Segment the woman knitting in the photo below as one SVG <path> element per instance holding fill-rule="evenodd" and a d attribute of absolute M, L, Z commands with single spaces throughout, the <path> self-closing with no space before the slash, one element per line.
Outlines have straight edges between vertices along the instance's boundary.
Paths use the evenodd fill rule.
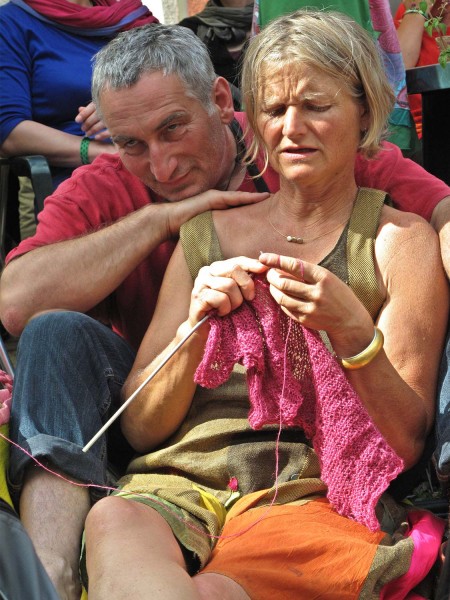
<path fill-rule="evenodd" d="M 237 209 L 207 213 L 186 224 L 166 276 L 156 312 L 124 390 L 127 398 L 194 325 L 210 315 L 123 414 L 122 427 L 132 446 L 143 455 L 133 460 L 117 494 L 97 502 L 87 519 L 86 536 L 90 600 L 116 598 L 219 598 L 223 600 L 323 598 L 328 599 L 403 598 L 420 582 L 435 561 L 444 524 L 424 511 L 406 510 L 384 493 L 391 481 L 418 461 L 433 422 L 436 376 L 448 312 L 448 294 L 435 234 L 421 218 L 387 207 L 384 193 L 356 187 L 353 167 L 357 151 L 375 158 L 393 99 L 373 42 L 359 25 L 337 13 L 299 11 L 270 23 L 248 46 L 243 73 L 243 93 L 254 135 L 248 158 L 263 154 L 280 176 L 280 191 L 266 201 Z M 413 531 L 428 531 L 426 539 Z"/>

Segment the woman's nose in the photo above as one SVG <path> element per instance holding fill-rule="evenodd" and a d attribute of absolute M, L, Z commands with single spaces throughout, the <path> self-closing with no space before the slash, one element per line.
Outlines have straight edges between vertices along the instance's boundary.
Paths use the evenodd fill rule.
<path fill-rule="evenodd" d="M 305 119 L 300 108 L 296 106 L 288 106 L 285 112 L 283 124 L 283 134 L 288 137 L 289 137 L 304 133 L 305 129 Z"/>

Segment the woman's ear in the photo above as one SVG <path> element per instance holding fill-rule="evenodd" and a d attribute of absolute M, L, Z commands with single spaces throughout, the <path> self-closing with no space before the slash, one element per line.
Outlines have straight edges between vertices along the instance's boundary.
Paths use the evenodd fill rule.
<path fill-rule="evenodd" d="M 369 113 L 368 108 L 365 103 L 360 106 L 360 131 L 363 132 L 367 132 L 368 129 L 370 125 L 370 117 Z"/>
<path fill-rule="evenodd" d="M 217 77 L 213 86 L 213 101 L 217 108 L 221 119 L 223 123 L 228 124 L 234 119 L 234 108 L 232 95 L 228 81 L 222 77 Z"/>

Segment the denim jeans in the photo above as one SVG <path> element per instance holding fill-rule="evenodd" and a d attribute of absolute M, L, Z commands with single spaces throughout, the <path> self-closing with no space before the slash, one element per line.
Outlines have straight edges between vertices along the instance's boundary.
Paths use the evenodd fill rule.
<path fill-rule="evenodd" d="M 72 478 L 82 481 L 102 485 L 108 485 L 107 468 L 109 460 L 121 473 L 134 453 L 120 431 L 119 419 L 85 454 L 82 449 L 120 405 L 120 390 L 134 362 L 135 353 L 125 341 L 106 326 L 81 313 L 62 311 L 44 314 L 32 320 L 23 331 L 18 344 L 10 426 L 10 434 L 13 440 L 36 458 Z M 13 494 L 20 492 L 25 469 L 34 461 L 19 449 L 12 446 L 10 459 L 9 478 Z"/>
<path fill-rule="evenodd" d="M 438 385 L 438 400 L 435 429 L 436 431 L 436 448 L 434 457 L 439 477 L 444 484 L 446 479 L 450 481 L 450 373 L 449 369 L 450 361 L 450 326 L 447 334 L 446 343 L 440 366 Z"/>

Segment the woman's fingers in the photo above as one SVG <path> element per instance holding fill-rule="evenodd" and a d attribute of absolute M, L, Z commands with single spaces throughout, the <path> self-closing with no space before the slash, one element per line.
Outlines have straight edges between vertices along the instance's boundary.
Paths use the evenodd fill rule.
<path fill-rule="evenodd" d="M 195 281 L 193 290 L 191 307 L 196 313 L 197 318 L 201 318 L 207 312 L 214 309 L 221 317 L 241 306 L 244 300 L 251 301 L 254 297 L 255 291 L 252 273 L 263 273 L 268 269 L 257 260 L 246 257 L 237 257 L 229 260 L 215 262 L 208 266 L 201 269 Z"/>
<path fill-rule="evenodd" d="M 306 263 L 300 259 L 294 258 L 272 253 L 261 253 L 259 257 L 259 261 L 269 267 L 281 270 L 293 276 L 301 281 L 306 281 L 305 277 L 307 276 L 306 269 L 311 272 L 311 267 L 315 267 L 310 263 Z"/>
<path fill-rule="evenodd" d="M 341 329 L 345 324 L 350 322 L 352 316 L 358 313 L 360 303 L 349 287 L 324 267 L 295 258 L 266 253 L 260 255 L 259 260 L 264 264 L 271 267 L 267 274 L 271 294 L 275 300 L 282 308 L 285 313 L 306 326 L 315 329 L 321 329 L 330 332 Z"/>
<path fill-rule="evenodd" d="M 92 102 L 84 107 L 79 107 L 78 115 L 75 117 L 75 121 L 81 125 L 81 128 L 87 136 L 92 137 L 94 136 L 99 142 L 110 137 L 109 131 L 107 130 L 105 125 L 97 113 L 95 104 Z"/>

